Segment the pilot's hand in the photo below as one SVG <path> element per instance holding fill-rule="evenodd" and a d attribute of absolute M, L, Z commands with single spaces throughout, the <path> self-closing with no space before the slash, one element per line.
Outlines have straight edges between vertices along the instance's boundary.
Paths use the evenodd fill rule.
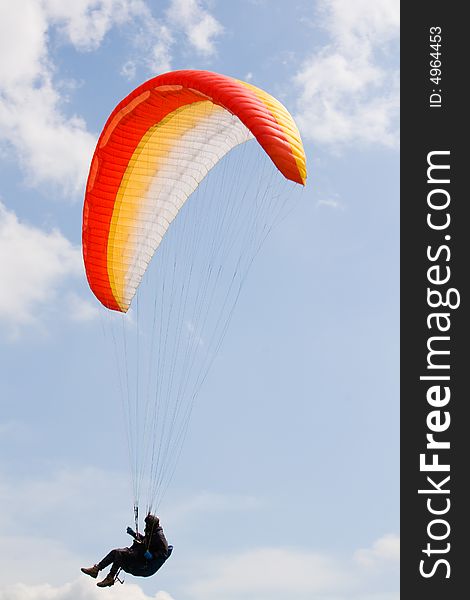
<path fill-rule="evenodd" d="M 126 532 L 128 534 L 132 536 L 133 537 L 137 536 L 136 535 L 136 534 L 132 528 L 131 527 L 127 527 Z"/>

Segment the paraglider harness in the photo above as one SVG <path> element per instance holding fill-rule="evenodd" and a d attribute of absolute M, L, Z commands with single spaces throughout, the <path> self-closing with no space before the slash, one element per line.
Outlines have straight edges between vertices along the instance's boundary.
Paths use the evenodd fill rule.
<path fill-rule="evenodd" d="M 168 549 L 166 556 L 162 556 L 156 557 L 148 561 L 145 567 L 143 568 L 140 574 L 137 569 L 129 573 L 135 576 L 149 577 L 155 574 L 163 565 L 170 556 L 173 550 L 173 546 L 169 544 Z M 120 577 L 122 569 L 121 566 L 116 573 L 115 580 L 122 584 L 124 583 L 124 576 Z M 153 565 L 150 563 L 154 563 Z"/>
<path fill-rule="evenodd" d="M 168 544 L 168 549 L 165 555 L 155 556 L 151 553 L 148 546 L 143 555 L 146 561 L 145 565 L 140 568 L 132 569 L 134 570 L 128 572 L 135 576 L 147 577 L 156 573 L 170 556 L 173 550 L 173 546 Z M 138 528 L 138 509 L 134 507 L 136 527 L 136 531 L 133 531 L 129 526 L 127 529 L 127 533 L 133 537 L 136 542 L 140 542 Z M 124 577 L 120 578 L 122 567 L 120 567 L 115 576 L 115 580 L 122 584 L 124 583 Z M 152 526 L 152 530 L 150 535 L 149 544 L 150 546 L 150 540 L 153 533 L 153 524 Z"/>

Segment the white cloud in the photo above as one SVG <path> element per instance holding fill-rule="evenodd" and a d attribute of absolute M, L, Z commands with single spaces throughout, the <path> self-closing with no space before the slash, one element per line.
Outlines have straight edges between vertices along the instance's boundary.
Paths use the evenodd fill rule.
<path fill-rule="evenodd" d="M 210 564 L 213 574 L 192 584 L 189 589 L 192 596 L 209 600 L 213 598 L 242 598 L 250 595 L 258 600 L 284 594 L 289 597 L 302 598 L 311 597 L 315 594 L 323 593 L 331 588 L 333 581 L 336 590 L 346 588 L 349 582 L 337 569 L 334 561 L 320 554 L 275 548 L 263 548 L 246 552 L 237 556 L 226 557 Z"/>
<path fill-rule="evenodd" d="M 152 38 L 158 40 L 151 48 L 146 63 L 147 69 L 155 74 L 167 71 L 171 69 L 171 47 L 174 41 L 173 35 L 169 27 L 154 20 L 149 23 L 154 32 Z"/>
<path fill-rule="evenodd" d="M 209 56 L 215 53 L 215 44 L 214 39 L 223 33 L 224 29 L 222 25 L 208 12 L 203 8 L 199 0 L 172 0 L 167 11 L 168 20 L 176 28 L 181 28 L 191 45 L 202 55 Z"/>
<path fill-rule="evenodd" d="M 71 2 L 65 2 L 61 0 L 42 0 L 45 12 L 51 24 L 56 25 L 61 33 L 65 36 L 72 45 L 81 50 L 93 50 L 99 47 L 108 31 L 116 25 L 121 25 L 136 17 L 140 17 L 147 12 L 145 3 L 140 0 L 75 0 Z"/>
<path fill-rule="evenodd" d="M 349 0 L 329 0 L 323 3 L 323 9 L 326 13 L 328 27 L 339 44 L 350 49 L 357 41 L 358 37 L 365 41 L 369 40 L 374 45 L 382 44 L 397 37 L 399 25 L 399 3 L 395 0 L 356 0 L 353 4 Z"/>
<path fill-rule="evenodd" d="M 358 560 L 356 555 L 350 558 L 346 557 L 331 556 L 318 552 L 304 551 L 286 548 L 259 548 L 236 555 L 221 557 L 210 561 L 209 566 L 201 566 L 201 572 L 187 588 L 190 596 L 196 600 L 240 600 L 244 599 L 275 600 L 292 596 L 298 600 L 309 600 L 313 598 L 320 600 L 356 600 L 398 598 L 398 555 L 390 549 L 396 546 L 397 537 L 386 536 L 376 542 L 370 550 L 360 551 L 373 554 L 375 567 L 381 566 L 380 572 L 371 572 L 370 565 Z"/>
<path fill-rule="evenodd" d="M 344 208 L 344 206 L 339 200 L 331 198 L 327 198 L 329 199 L 322 199 L 318 200 L 317 205 L 319 207 L 325 207 L 333 209 L 340 209 Z"/>
<path fill-rule="evenodd" d="M 142 19 L 135 33 L 132 37 L 132 43 L 135 49 L 134 56 L 125 63 L 122 68 L 121 74 L 130 80 L 134 78 L 137 71 L 137 67 L 142 67 L 149 73 L 156 75 L 171 69 L 172 53 L 172 48 L 175 41 L 171 28 L 166 24 L 154 18 L 149 10 L 146 8 L 142 12 Z"/>
<path fill-rule="evenodd" d="M 355 554 L 355 559 L 362 565 L 369 567 L 373 567 L 389 561 L 399 562 L 400 552 L 400 540 L 398 536 L 394 534 L 388 534 L 379 539 L 368 549 L 360 549 Z"/>
<path fill-rule="evenodd" d="M 131 60 L 126 61 L 123 65 L 120 72 L 122 76 L 129 80 L 131 80 L 135 78 L 137 70 L 137 65 L 135 60 L 129 59 Z"/>
<path fill-rule="evenodd" d="M 43 12 L 39 3 L 28 0 L 19 0 L 13 3 L 1 3 L 0 8 L 0 86 L 7 89 L 22 79 L 33 82 L 43 67 L 44 53 L 44 39 L 47 29 L 47 23 Z M 5 102 L 4 97 L 1 104 Z"/>
<path fill-rule="evenodd" d="M 142 591 L 140 587 L 134 584 L 116 585 L 112 588 L 108 589 L 101 589 L 96 587 L 95 582 L 84 578 L 82 578 L 58 587 L 46 584 L 31 586 L 23 584 L 17 584 L 0 588 L 0 600 L 102 600 L 106 599 L 139 600 L 174 600 L 167 592 L 159 592 L 152 596 L 148 596 Z"/>
<path fill-rule="evenodd" d="M 165 591 L 161 591 L 157 593 L 155 597 L 155 600 L 173 600 L 173 597 Z"/>
<path fill-rule="evenodd" d="M 396 47 L 399 29 L 399 3 L 395 0 L 362 0 L 352 3 L 342 0 L 322 0 L 320 13 L 323 24 L 332 42 L 321 51 L 306 60 L 296 75 L 294 81 L 300 92 L 297 119 L 303 134 L 319 143 L 333 144 L 337 146 L 353 143 L 381 144 L 392 147 L 398 143 L 398 75 L 396 67 L 388 65 L 390 47 Z"/>
<path fill-rule="evenodd" d="M 67 117 L 61 109 L 63 99 L 52 84 L 53 68 L 48 55 L 48 30 L 50 26 L 46 5 L 32 0 L 19 0 L 13 3 L 1 4 L 0 15 L 0 144 L 16 152 L 28 176 L 28 182 L 35 184 L 49 182 L 62 187 L 65 194 L 73 194 L 82 189 L 95 139 L 86 129 L 84 121 L 77 116 Z"/>
<path fill-rule="evenodd" d="M 30 185 L 51 183 L 61 187 L 65 195 L 75 195 L 81 191 L 85 181 L 90 159 L 95 142 L 95 137 L 86 131 L 85 121 L 76 116 L 67 119 L 59 112 L 60 96 L 53 87 L 49 78 L 45 75 L 37 88 L 33 83 L 28 87 L 26 80 L 5 92 L 6 101 L 0 109 L 0 136 L 15 150 L 28 177 L 26 182 Z"/>
<path fill-rule="evenodd" d="M 0 554 L 2 558 L 2 580 L 0 588 L 0 600 L 28 600 L 32 598 L 56 598 L 52 593 L 58 593 L 51 585 L 46 585 L 34 587 L 36 583 L 44 580 L 54 569 L 54 564 L 60 578 L 60 573 L 77 573 L 77 558 L 62 542 L 48 538 L 34 538 L 30 536 L 16 536 L 0 536 Z M 44 592 L 49 591 L 49 596 Z"/>
<path fill-rule="evenodd" d="M 66 295 L 66 302 L 68 306 L 67 312 L 72 320 L 80 322 L 93 320 L 99 317 L 100 313 L 100 309 L 97 302 L 90 302 L 86 300 L 74 293 L 71 292 Z"/>
<path fill-rule="evenodd" d="M 45 232 L 33 226 L 20 222 L 14 213 L 8 210 L 0 202 L 0 279 L 4 292 L 0 296 L 0 322 L 5 321 L 14 333 L 16 327 L 37 322 L 42 311 L 48 311 L 60 288 L 69 277 L 82 275 L 82 263 L 80 251 L 57 231 Z"/>

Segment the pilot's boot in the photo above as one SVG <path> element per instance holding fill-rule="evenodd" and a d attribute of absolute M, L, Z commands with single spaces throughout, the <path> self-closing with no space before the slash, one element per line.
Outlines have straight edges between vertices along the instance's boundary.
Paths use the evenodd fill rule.
<path fill-rule="evenodd" d="M 81 571 L 86 574 L 94 578 L 97 578 L 99 571 L 100 570 L 97 564 L 96 563 L 93 567 L 87 568 L 81 568 Z"/>
<path fill-rule="evenodd" d="M 114 585 L 115 581 L 115 576 L 110 573 L 106 576 L 107 577 L 100 582 L 96 583 L 98 587 L 109 587 Z"/>

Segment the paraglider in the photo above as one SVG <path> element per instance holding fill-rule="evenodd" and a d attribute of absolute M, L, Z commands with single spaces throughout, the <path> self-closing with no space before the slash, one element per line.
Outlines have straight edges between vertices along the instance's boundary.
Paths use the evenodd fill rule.
<path fill-rule="evenodd" d="M 88 568 L 81 568 L 82 572 L 96 579 L 100 571 L 111 565 L 111 569 L 108 575 L 101 581 L 97 583 L 97 587 L 109 587 L 115 584 L 120 569 L 135 576 L 148 577 L 154 574 L 170 556 L 173 548 L 169 546 L 161 527 L 159 518 L 154 515 L 148 514 L 145 519 L 144 535 L 134 531 L 128 526 L 127 533 L 133 537 L 134 541 L 131 547 L 116 549 L 111 550 L 100 562 Z"/>
<path fill-rule="evenodd" d="M 149 515 L 159 505 L 171 481 L 182 448 L 195 399 L 217 355 L 251 264 L 273 227 L 285 217 L 287 196 L 279 181 L 304 185 L 306 180 L 306 159 L 297 126 L 286 108 L 274 97 L 249 83 L 207 71 L 186 70 L 164 73 L 140 85 L 116 106 L 104 126 L 93 155 L 85 194 L 82 234 L 84 265 L 91 290 L 106 309 L 114 351 L 109 350 L 110 359 L 115 363 L 116 381 L 124 407 L 133 488 L 136 529 L 142 488 L 146 487 L 146 510 Z M 112 585 L 118 562 L 124 570 L 127 553 L 113 552 L 111 577 L 99 586 Z M 104 562 L 83 571 L 95 578 Z M 244 144 L 253 139 L 258 144 Z"/>

